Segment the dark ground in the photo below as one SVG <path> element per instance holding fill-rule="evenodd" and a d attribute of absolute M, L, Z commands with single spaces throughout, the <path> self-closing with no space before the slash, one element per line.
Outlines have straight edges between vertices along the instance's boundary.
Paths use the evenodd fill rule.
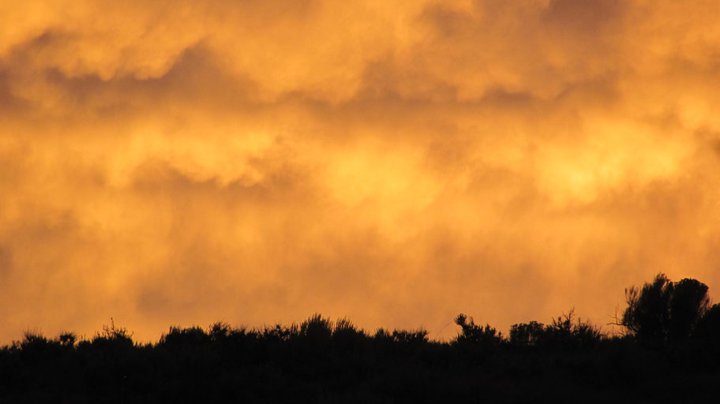
<path fill-rule="evenodd" d="M 269 403 L 429 403 L 458 402 L 517 403 L 715 403 L 720 396 L 720 343 L 698 338 L 678 344 L 644 344 L 631 337 L 615 338 L 583 334 L 580 323 L 564 323 L 560 320 L 543 328 L 530 339 L 516 333 L 502 339 L 492 328 L 476 326 L 465 319 L 459 336 L 450 343 L 429 342 L 424 331 L 382 331 L 370 336 L 343 320 L 333 324 L 317 315 L 298 326 L 252 330 L 234 329 L 219 323 L 207 330 L 198 328 L 172 329 L 157 344 L 135 345 L 124 329 L 108 328 L 90 340 L 77 342 L 71 333 L 50 340 L 35 334 L 0 350 L 0 403 L 29 402 L 116 403 L 168 402 L 185 403 L 208 402 Z"/>

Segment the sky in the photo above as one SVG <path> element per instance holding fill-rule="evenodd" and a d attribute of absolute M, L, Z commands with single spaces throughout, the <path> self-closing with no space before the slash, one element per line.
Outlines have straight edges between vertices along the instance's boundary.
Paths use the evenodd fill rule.
<path fill-rule="evenodd" d="M 457 331 L 451 320 L 461 312 L 506 331 L 510 324 L 533 320 L 544 322 L 570 310 L 606 329 L 625 306 L 624 289 L 664 272 L 672 279 L 694 277 L 710 285 L 710 295 L 720 300 L 720 123 L 720 4 L 715 0 L 413 0 L 205 0 L 37 0 L 21 2 L 1 0 L 0 5 L 0 342 L 6 343 L 30 331 L 54 335 L 65 329 L 90 337 L 111 319 L 141 340 L 156 339 L 171 326 L 208 325 L 217 321 L 252 327 L 301 321 L 317 311 L 332 318 L 347 317 L 363 329 L 425 327 L 433 338 L 451 338 Z"/>

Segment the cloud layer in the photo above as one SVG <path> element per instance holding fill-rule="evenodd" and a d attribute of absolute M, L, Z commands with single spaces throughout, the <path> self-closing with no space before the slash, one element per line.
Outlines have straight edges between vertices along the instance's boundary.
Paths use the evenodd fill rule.
<path fill-rule="evenodd" d="M 218 320 L 253 326 L 299 320 L 314 312 L 349 317 L 364 327 L 427 327 L 436 338 L 454 334 L 451 318 L 461 310 L 500 327 L 532 319 L 543 321 L 570 308 L 602 325 L 623 307 L 623 288 L 665 271 L 671 277 L 697 277 L 717 289 L 720 229 L 720 117 L 713 108 L 720 103 L 720 9 L 716 1 L 502 0 L 393 2 L 308 0 L 236 1 L 47 1 L 0 6 L 0 339 L 6 342 L 30 328 L 52 333 L 67 328 L 90 334 L 112 317 L 144 339 L 157 337 L 169 324 L 206 324 Z"/>

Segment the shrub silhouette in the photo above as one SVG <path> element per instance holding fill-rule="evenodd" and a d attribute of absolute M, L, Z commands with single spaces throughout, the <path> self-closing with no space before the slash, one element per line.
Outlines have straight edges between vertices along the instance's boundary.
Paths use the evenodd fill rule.
<path fill-rule="evenodd" d="M 132 348 L 134 344 L 132 338 L 132 334 L 125 327 L 116 327 L 113 319 L 111 317 L 111 326 L 103 325 L 103 331 L 95 335 L 91 342 L 95 346 L 112 350 L 126 350 Z"/>
<path fill-rule="evenodd" d="M 374 340 L 380 344 L 389 345 L 397 345 L 411 347 L 417 347 L 426 344 L 429 340 L 427 331 L 422 329 L 413 331 L 407 330 L 396 330 L 390 331 L 383 328 L 379 328 L 374 335 Z"/>
<path fill-rule="evenodd" d="M 490 347 L 496 346 L 503 342 L 502 334 L 494 328 L 487 324 L 484 326 L 476 325 L 471 317 L 469 317 L 464 314 L 459 314 L 455 319 L 455 323 L 462 328 L 455 341 L 458 344 L 469 344 Z"/>
<path fill-rule="evenodd" d="M 570 312 L 554 319 L 551 325 L 546 326 L 539 340 L 539 344 L 552 347 L 560 347 L 570 349 L 592 348 L 601 340 L 602 334 L 600 330 L 588 322 L 580 320 L 573 321 L 574 313 L 573 309 Z"/>
<path fill-rule="evenodd" d="M 602 333 L 598 328 L 587 322 L 580 319 L 574 321 L 574 309 L 567 313 L 567 314 L 554 318 L 551 324 L 547 325 L 534 321 L 512 325 L 510 331 L 510 337 L 509 341 L 512 346 L 521 347 L 535 347 L 559 349 L 578 349 L 591 348 L 597 345 L 603 337 Z"/>
<path fill-rule="evenodd" d="M 169 332 L 161 337 L 159 343 L 162 346 L 174 347 L 191 346 L 195 346 L 207 344 L 211 341 L 211 336 L 199 327 L 191 327 L 187 328 L 171 327 Z"/>
<path fill-rule="evenodd" d="M 245 334 L 245 329 L 233 330 L 229 324 L 221 322 L 217 322 L 210 326 L 209 336 L 212 342 L 222 342 L 227 340 L 238 334 Z"/>
<path fill-rule="evenodd" d="M 352 349 L 356 349 L 365 341 L 367 337 L 363 331 L 356 328 L 350 320 L 344 318 L 336 321 L 332 333 L 332 338 L 335 346 L 344 351 L 349 351 Z"/>
<path fill-rule="evenodd" d="M 510 329 L 509 340 L 511 345 L 524 347 L 535 346 L 543 337 L 545 329 L 544 324 L 534 321 L 526 323 L 513 324 Z"/>
<path fill-rule="evenodd" d="M 71 348 L 75 346 L 77 339 L 77 337 L 74 333 L 70 332 L 64 332 L 59 335 L 58 340 L 58 341 L 62 346 Z"/>
<path fill-rule="evenodd" d="M 419 346 L 428 342 L 428 332 L 425 330 L 407 331 L 409 330 L 393 330 L 390 336 L 391 341 L 398 344 Z"/>
<path fill-rule="evenodd" d="M 332 322 L 328 319 L 324 318 L 319 314 L 315 314 L 303 322 L 300 327 L 300 335 L 310 340 L 320 342 L 328 341 L 331 337 L 333 333 L 333 327 Z"/>
<path fill-rule="evenodd" d="M 709 301 L 707 294 L 708 288 L 705 284 L 693 279 L 683 279 L 675 284 L 663 274 L 658 274 L 652 282 L 644 284 L 642 288 L 632 287 L 626 290 L 626 298 L 628 306 L 624 312 L 621 324 L 627 328 L 633 336 L 644 342 L 676 342 L 684 340 L 693 335 L 696 327 L 708 309 Z"/>

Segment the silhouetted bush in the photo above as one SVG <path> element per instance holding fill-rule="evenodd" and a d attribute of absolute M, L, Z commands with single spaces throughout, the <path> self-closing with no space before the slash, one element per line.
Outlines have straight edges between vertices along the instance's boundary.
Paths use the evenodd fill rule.
<path fill-rule="evenodd" d="M 509 336 L 509 341 L 511 345 L 522 347 L 529 347 L 537 345 L 542 338 L 545 330 L 544 324 L 534 321 L 530 321 L 532 322 L 515 324 L 511 326 Z"/>
<path fill-rule="evenodd" d="M 335 347 L 342 351 L 349 351 L 353 349 L 358 349 L 366 341 L 367 337 L 365 333 L 354 326 L 350 320 L 346 319 L 341 319 L 336 321 L 333 329 L 332 336 Z"/>
<path fill-rule="evenodd" d="M 127 350 L 133 347 L 132 335 L 125 327 L 116 327 L 113 321 L 111 320 L 111 326 L 103 326 L 103 331 L 95 335 L 91 342 L 93 346 L 110 350 Z"/>
<path fill-rule="evenodd" d="M 221 341 L 228 338 L 234 331 L 230 325 L 222 322 L 218 322 L 211 325 L 210 328 L 209 335 L 213 341 Z"/>
<path fill-rule="evenodd" d="M 551 325 L 546 326 L 538 343 L 542 345 L 556 348 L 573 349 L 585 349 L 595 347 L 600 341 L 602 337 L 601 331 L 596 327 L 591 324 L 580 319 L 573 321 L 574 311 L 570 312 L 554 319 Z"/>
<path fill-rule="evenodd" d="M 324 318 L 319 314 L 315 314 L 301 324 L 300 329 L 300 335 L 318 343 L 321 343 L 329 341 L 333 332 L 332 322 L 328 319 Z"/>
<path fill-rule="evenodd" d="M 65 347 L 70 347 L 70 348 L 74 347 L 77 340 L 77 336 L 74 333 L 70 332 L 64 332 L 59 335 L 58 340 L 60 344 L 61 345 Z"/>
<path fill-rule="evenodd" d="M 574 310 L 568 313 L 553 319 L 551 324 L 547 325 L 533 321 L 526 323 L 511 325 L 509 342 L 511 346 L 518 347 L 535 347 L 545 349 L 561 349 L 565 350 L 586 349 L 597 346 L 601 341 L 603 336 L 600 330 L 590 323 L 579 319 L 574 321 Z"/>
<path fill-rule="evenodd" d="M 497 346 L 503 342 L 502 334 L 494 328 L 487 324 L 484 326 L 476 325 L 471 317 L 468 317 L 464 314 L 459 314 L 455 319 L 455 323 L 462 328 L 455 340 L 455 344 L 471 344 L 490 348 Z"/>
<path fill-rule="evenodd" d="M 204 345 L 211 342 L 211 336 L 199 327 L 182 328 L 176 327 L 171 327 L 169 332 L 161 337 L 159 344 L 161 346 L 172 347 L 195 346 Z"/>

